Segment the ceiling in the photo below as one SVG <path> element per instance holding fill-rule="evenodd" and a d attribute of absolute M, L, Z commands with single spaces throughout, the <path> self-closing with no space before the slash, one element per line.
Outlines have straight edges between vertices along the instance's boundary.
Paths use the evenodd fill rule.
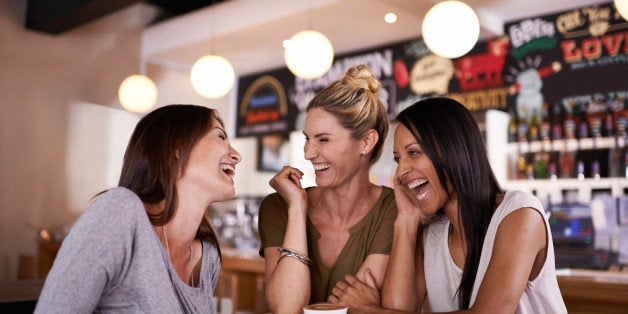
<path fill-rule="evenodd" d="M 284 67 L 282 42 L 297 32 L 306 29 L 310 24 L 312 29 L 322 32 L 329 38 L 338 55 L 419 37 L 422 18 L 430 7 L 440 1 L 432 0 L 229 0 L 189 13 L 149 27 L 145 30 L 142 45 L 143 61 L 189 69 L 197 59 L 206 54 L 213 53 L 222 55 L 230 61 L 239 76 Z M 465 0 L 478 14 L 481 24 L 481 38 L 489 38 L 503 35 L 503 23 L 528 17 L 552 13 L 593 4 L 611 2 L 598 0 Z M 394 12 L 398 17 L 396 24 L 386 24 L 383 18 L 386 12 Z"/>
<path fill-rule="evenodd" d="M 343 54 L 420 37 L 420 24 L 424 15 L 439 0 L 227 0 L 223 1 L 193 0 L 64 0 L 70 2 L 92 2 L 106 3 L 109 11 L 115 11 L 110 7 L 117 5 L 121 7 L 140 2 L 159 7 L 165 12 L 178 5 L 196 3 L 162 18 L 159 22 L 147 25 L 142 38 L 142 62 L 157 64 L 170 68 L 189 69 L 198 58 L 211 53 L 222 55 L 230 61 L 239 76 L 284 67 L 282 42 L 297 32 L 309 28 L 322 32 L 329 38 L 337 55 Z M 502 35 L 505 22 L 562 11 L 589 5 L 612 2 L 609 0 L 463 0 L 477 11 L 481 25 L 481 38 L 490 38 Z M 382 17 L 390 11 L 399 16 L 395 24 L 386 24 Z M 47 0 L 29 0 L 43 3 L 58 2 Z"/>

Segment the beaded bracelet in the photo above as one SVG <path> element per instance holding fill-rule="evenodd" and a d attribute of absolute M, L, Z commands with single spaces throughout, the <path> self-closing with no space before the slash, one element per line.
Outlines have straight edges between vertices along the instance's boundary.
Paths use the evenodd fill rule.
<path fill-rule="evenodd" d="M 312 262 L 308 257 L 297 252 L 283 247 L 279 247 L 278 250 L 280 254 L 282 254 L 277 261 L 278 264 L 284 257 L 291 257 L 296 259 L 300 262 L 304 264 L 309 267 L 312 263 Z"/>

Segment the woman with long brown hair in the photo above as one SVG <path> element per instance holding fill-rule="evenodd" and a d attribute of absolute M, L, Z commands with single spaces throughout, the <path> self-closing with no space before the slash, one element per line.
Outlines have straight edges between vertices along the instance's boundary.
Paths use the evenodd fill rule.
<path fill-rule="evenodd" d="M 216 236 L 206 217 L 206 209 L 211 203 L 232 198 L 235 194 L 233 177 L 236 165 L 242 157 L 231 147 L 222 121 L 214 109 L 193 105 L 169 105 L 154 110 L 140 120 L 131 137 L 125 154 L 118 187 L 102 192 L 74 225 L 64 241 L 48 276 L 36 308 L 37 313 L 80 313 L 103 312 L 186 313 L 213 312 L 212 294 L 220 272 L 220 250 Z"/>

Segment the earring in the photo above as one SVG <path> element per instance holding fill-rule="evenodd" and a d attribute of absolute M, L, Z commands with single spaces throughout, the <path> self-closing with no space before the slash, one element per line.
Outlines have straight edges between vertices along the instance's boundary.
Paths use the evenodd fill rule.
<path fill-rule="evenodd" d="M 362 152 L 362 155 L 366 155 L 366 151 L 364 149 Z"/>

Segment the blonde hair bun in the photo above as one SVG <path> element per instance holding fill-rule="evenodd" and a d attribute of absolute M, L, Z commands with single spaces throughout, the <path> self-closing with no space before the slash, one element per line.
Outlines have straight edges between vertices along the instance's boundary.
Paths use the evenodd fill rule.
<path fill-rule="evenodd" d="M 375 94 L 380 90 L 381 84 L 376 78 L 373 74 L 369 67 L 365 65 L 359 65 L 349 68 L 341 81 L 351 88 L 368 90 Z"/>

